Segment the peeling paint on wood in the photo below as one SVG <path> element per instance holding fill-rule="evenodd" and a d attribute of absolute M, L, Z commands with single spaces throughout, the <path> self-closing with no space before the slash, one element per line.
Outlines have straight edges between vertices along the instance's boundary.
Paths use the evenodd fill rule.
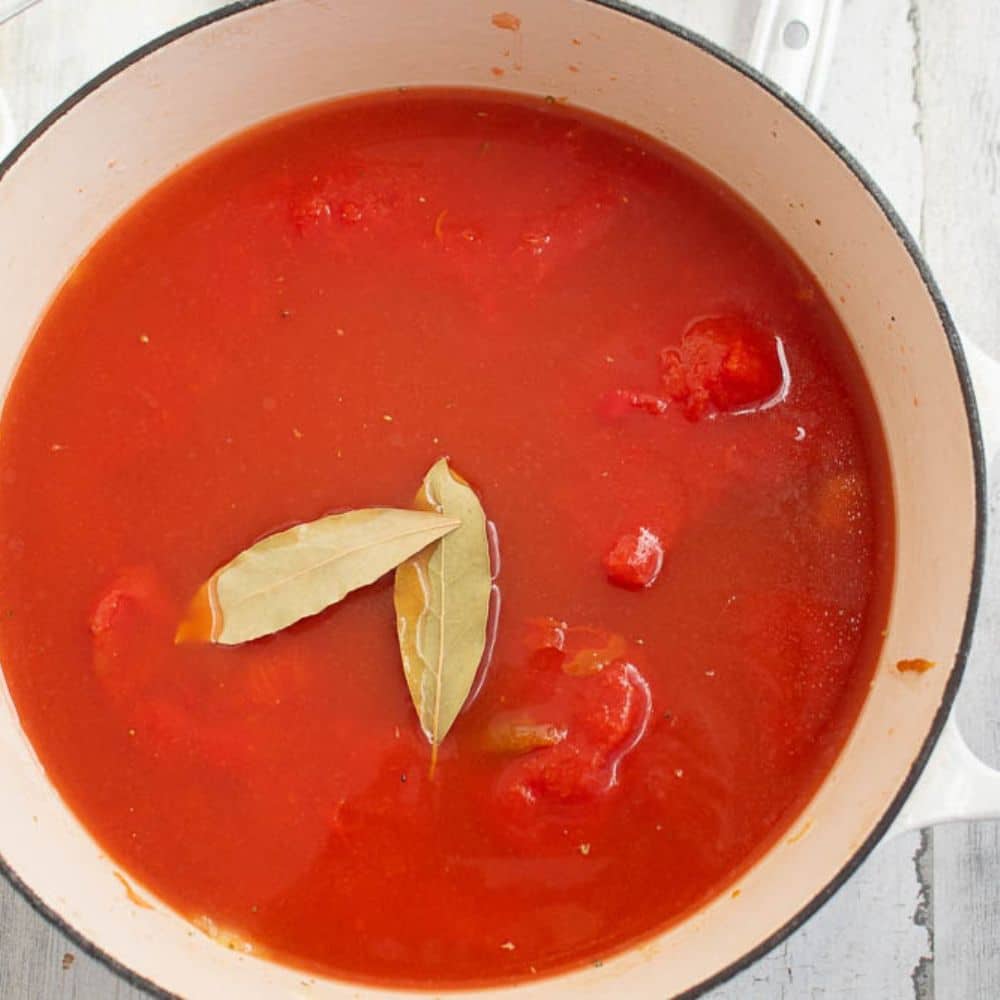
<path fill-rule="evenodd" d="M 914 925 L 925 928 L 927 936 L 927 951 L 918 960 L 911 973 L 911 978 L 915 1000 L 934 1000 L 934 958 L 933 855 L 934 835 L 933 830 L 922 830 L 919 835 L 920 841 L 913 858 L 919 889 L 917 904 L 913 917 Z"/>

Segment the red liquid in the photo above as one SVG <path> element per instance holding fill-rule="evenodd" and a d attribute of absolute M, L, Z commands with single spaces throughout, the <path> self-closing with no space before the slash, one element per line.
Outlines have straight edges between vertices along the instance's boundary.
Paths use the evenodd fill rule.
<path fill-rule="evenodd" d="M 120 219 L 78 267 L 42 322 L 4 407 L 0 454 L 0 656 L 24 725 L 58 790 L 124 870 L 190 918 L 206 915 L 276 958 L 339 976 L 399 984 L 454 986 L 527 978 L 601 957 L 664 926 L 721 891 L 786 828 L 831 765 L 856 715 L 874 664 L 890 572 L 891 506 L 874 409 L 842 329 L 808 274 L 763 224 L 715 180 L 649 139 L 588 114 L 534 100 L 445 91 L 383 95 L 320 107 L 250 131 L 183 168 Z M 502 609 L 485 685 L 442 744 L 435 779 L 399 665 L 389 578 L 283 633 L 241 647 L 174 646 L 173 632 L 188 600 L 212 571 L 262 535 L 336 509 L 409 504 L 427 468 L 444 453 L 477 490 L 500 535 Z M 779 337 L 790 377 L 785 398 L 753 399 L 773 387 Z"/>

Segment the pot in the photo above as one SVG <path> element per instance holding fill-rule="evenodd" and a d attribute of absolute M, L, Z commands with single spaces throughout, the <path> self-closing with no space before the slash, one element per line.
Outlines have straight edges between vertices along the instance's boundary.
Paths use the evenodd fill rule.
<path fill-rule="evenodd" d="M 1000 814 L 1000 776 L 975 760 L 948 719 L 968 649 L 982 572 L 985 512 L 984 447 L 966 354 L 919 250 L 874 183 L 809 113 L 762 75 L 677 26 L 614 0 L 537 0 L 515 7 L 521 19 L 494 19 L 498 0 L 242 0 L 154 41 L 115 65 L 57 109 L 0 164 L 0 292 L 4 306 L 0 369 L 8 381 L 39 318 L 73 265 L 110 223 L 153 184 L 207 147 L 266 118 L 335 96 L 404 85 L 497 86 L 491 66 L 505 65 L 504 89 L 559 96 L 659 137 L 720 177 L 769 221 L 809 268 L 838 310 L 869 380 L 886 436 L 896 511 L 895 574 L 887 636 L 865 705 L 837 763 L 790 831 L 729 890 L 689 918 L 600 966 L 487 993 L 496 998 L 693 995 L 751 963 L 805 920 L 889 833 L 951 818 Z M 386 998 L 408 994 L 319 979 L 220 947 L 161 904 L 138 908 L 124 892 L 112 863 L 58 797 L 24 735 L 5 687 L 0 683 L 0 855 L 5 873 L 33 903 L 89 948 L 147 987 L 186 997 Z M 819 85 L 789 53 L 774 57 L 764 28 L 755 45 L 757 59 L 801 92 Z M 1000 429 L 996 366 L 974 351 L 992 436 Z M 916 656 L 935 662 L 936 668 L 921 674 L 898 671 L 896 663 Z M 566 54 L 571 38 L 586 39 L 586 58 L 574 73 Z"/>

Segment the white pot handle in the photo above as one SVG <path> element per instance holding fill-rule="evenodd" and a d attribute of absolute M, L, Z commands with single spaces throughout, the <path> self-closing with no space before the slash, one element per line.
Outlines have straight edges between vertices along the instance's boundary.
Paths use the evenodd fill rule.
<path fill-rule="evenodd" d="M 945 725 L 925 769 L 885 839 L 917 829 L 949 822 L 1000 818 L 1000 773 L 978 759 L 965 742 L 953 714 Z M 969 339 L 963 338 L 963 348 L 970 370 L 978 406 L 985 454 L 992 473 L 996 472 L 995 460 L 1000 447 L 1000 364 Z"/>
<path fill-rule="evenodd" d="M 751 65 L 812 111 L 818 108 L 826 82 L 840 17 L 841 0 L 762 0 L 747 58 Z"/>
<path fill-rule="evenodd" d="M 747 57 L 749 63 L 814 112 L 821 100 L 834 45 L 842 0 L 763 0 Z M 970 751 L 952 716 L 946 723 L 928 763 L 885 839 L 923 827 L 959 820 L 1000 819 L 1000 772 L 987 766 Z M 973 381 L 987 460 L 992 461 L 1000 448 L 1000 364 L 967 338 L 963 338 L 963 347 Z"/>
<path fill-rule="evenodd" d="M 975 756 L 962 737 L 955 720 L 952 716 L 946 723 L 927 765 L 916 785 L 884 839 L 887 841 L 907 832 L 949 822 L 1000 818 L 1000 772 L 989 767 Z"/>

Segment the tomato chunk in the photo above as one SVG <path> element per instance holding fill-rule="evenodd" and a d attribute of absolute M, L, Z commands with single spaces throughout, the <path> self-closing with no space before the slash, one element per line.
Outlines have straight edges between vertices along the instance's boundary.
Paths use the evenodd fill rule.
<path fill-rule="evenodd" d="M 492 809 L 499 809 L 502 827 L 513 841 L 536 845 L 547 829 L 578 830 L 590 824 L 618 783 L 621 761 L 637 746 L 646 731 L 652 710 L 652 694 L 639 666 L 643 650 L 621 635 L 597 627 L 572 625 L 552 619 L 536 619 L 529 623 L 528 643 L 533 652 L 509 693 L 517 708 L 492 717 L 484 733 L 484 743 L 492 752 L 512 757 L 489 796 Z M 550 643 L 557 632 L 559 649 Z"/>
<path fill-rule="evenodd" d="M 566 678 L 562 694 L 565 699 L 557 742 L 521 757 L 507 769 L 501 779 L 501 797 L 515 817 L 541 800 L 567 804 L 588 802 L 617 785 L 619 763 L 635 747 L 645 730 L 651 709 L 651 697 L 647 683 L 636 666 L 621 658 L 597 674 L 585 677 Z"/>
<path fill-rule="evenodd" d="M 661 572 L 664 560 L 664 549 L 658 536 L 646 527 L 640 527 L 637 531 L 623 534 L 604 558 L 604 564 L 609 580 L 617 585 L 631 589 L 641 589 L 651 586 L 656 580 Z"/>
<path fill-rule="evenodd" d="M 781 390 L 784 376 L 779 352 L 779 342 L 773 334 L 737 316 L 707 318 L 694 323 L 684 334 L 679 348 L 667 348 L 661 354 L 662 385 L 670 398 L 682 405 L 688 419 L 697 420 L 714 410 L 725 412 L 749 407 L 766 401 Z"/>
<path fill-rule="evenodd" d="M 132 620 L 147 615 L 155 617 L 163 615 L 169 607 L 161 585 L 154 571 L 147 567 L 131 567 L 123 571 L 119 575 L 99 599 L 90 618 L 90 631 L 95 640 L 99 642 L 108 637 L 114 630 L 128 625 Z"/>
<path fill-rule="evenodd" d="M 540 617 L 529 620 L 527 624 L 525 642 L 530 651 L 550 649 L 562 652 L 565 647 L 568 626 L 567 623 L 551 617 Z"/>
<path fill-rule="evenodd" d="M 95 672 L 110 695 L 116 699 L 128 698 L 147 683 L 152 671 L 152 651 L 169 631 L 171 610 L 162 585 L 154 570 L 143 565 L 123 570 L 98 600 L 89 620 Z"/>

